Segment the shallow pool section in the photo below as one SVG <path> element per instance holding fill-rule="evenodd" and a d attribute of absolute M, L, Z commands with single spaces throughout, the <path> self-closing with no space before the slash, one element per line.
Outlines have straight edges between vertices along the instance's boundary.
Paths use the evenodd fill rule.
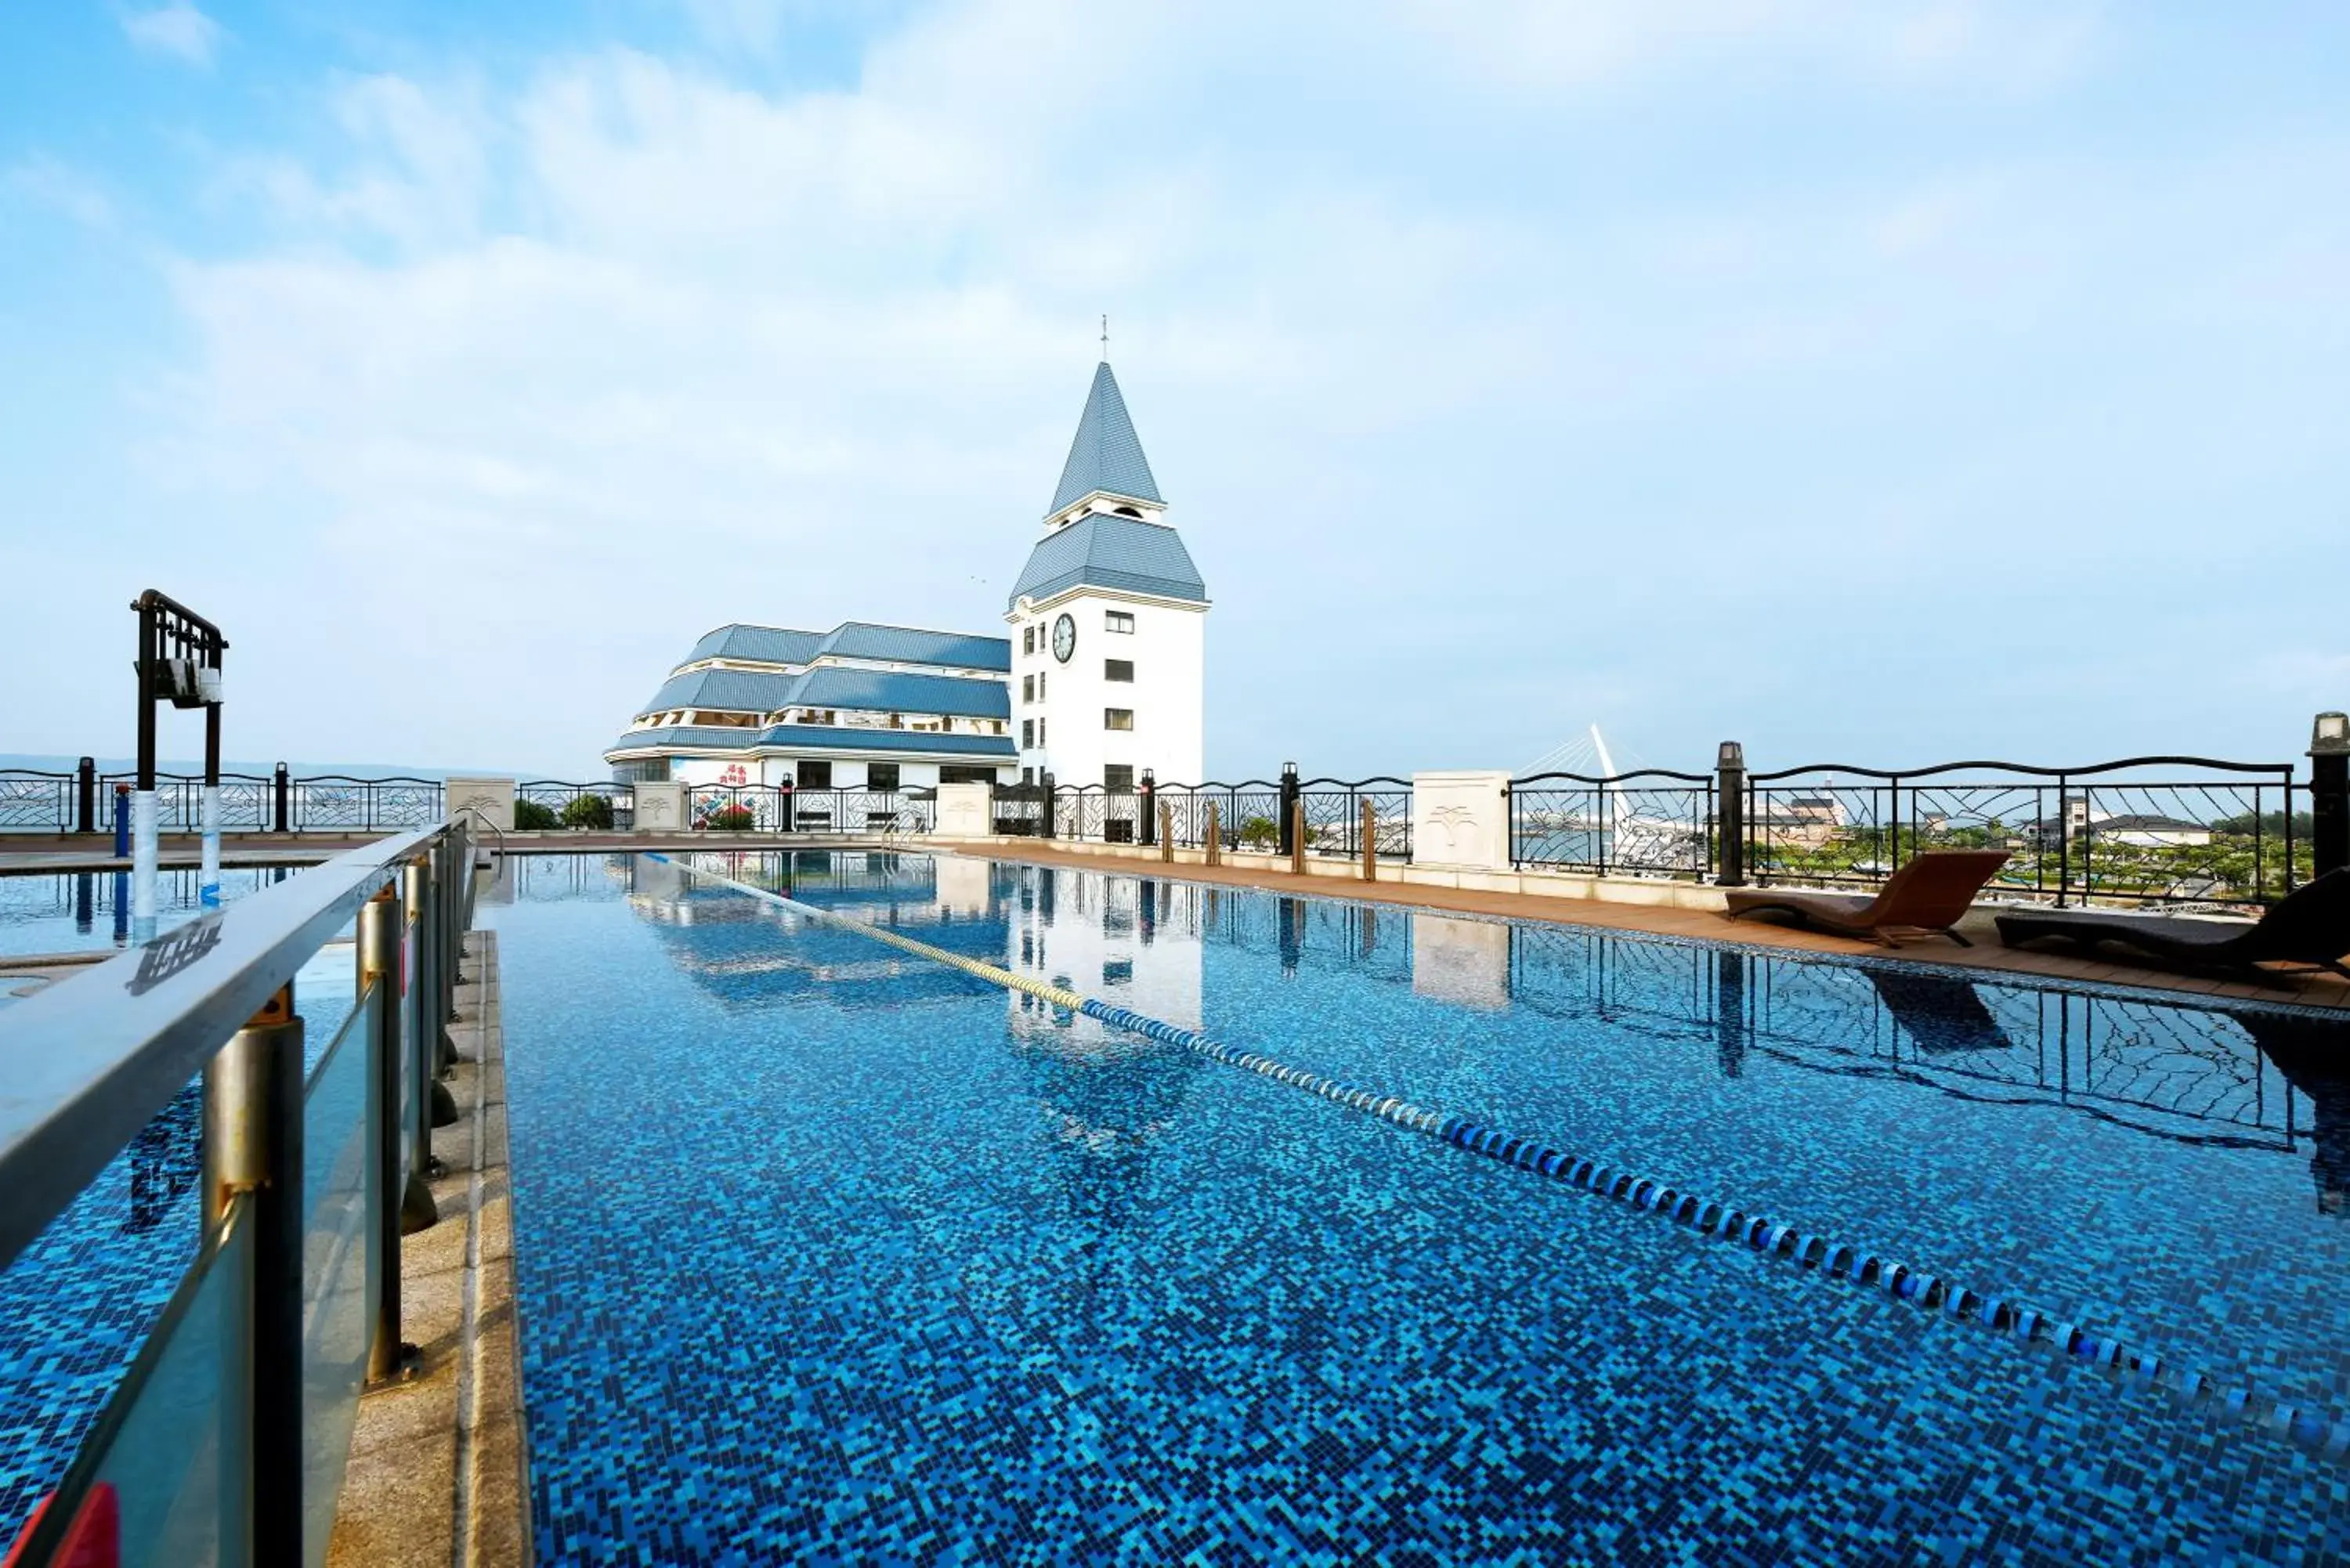
<path fill-rule="evenodd" d="M 487 915 L 501 930 L 525 1376 L 541 1554 L 547 1562 L 712 1563 L 795 1555 L 895 1560 L 1742 1560 L 2321 1556 L 2350 1540 L 2350 1467 L 2135 1382 L 1740 1249 L 1222 1064 L 638 859 L 517 862 Z M 2041 992 L 1897 967 L 1794 962 L 1727 950 L 951 859 L 816 853 L 731 867 L 793 897 L 1323 1073 L 1614 1158 L 1952 1277 L 1991 1285 L 2308 1408 L 2350 1412 L 2341 1095 L 2332 1023 L 2278 1012 L 2202 1013 L 2140 995 Z"/>

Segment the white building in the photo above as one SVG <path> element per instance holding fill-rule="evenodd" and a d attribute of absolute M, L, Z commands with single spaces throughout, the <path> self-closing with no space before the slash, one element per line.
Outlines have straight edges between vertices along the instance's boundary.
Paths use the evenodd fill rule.
<path fill-rule="evenodd" d="M 1107 361 L 1099 363 L 1045 524 L 1010 596 L 1008 639 L 850 621 L 824 633 L 754 625 L 725 626 L 704 635 L 604 755 L 617 779 L 885 793 L 958 782 L 1007 782 L 1051 772 L 1056 784 L 1131 788 L 1149 769 L 1162 782 L 1197 783 L 1202 776 L 1204 584 L 1171 525 Z"/>
<path fill-rule="evenodd" d="M 1044 529 L 1011 594 L 1006 618 L 1012 628 L 1013 706 L 1024 779 L 1050 772 L 1057 784 L 1130 788 L 1147 769 L 1161 783 L 1197 783 L 1202 779 L 1205 587 L 1165 508 L 1108 363 L 1099 364 Z"/>

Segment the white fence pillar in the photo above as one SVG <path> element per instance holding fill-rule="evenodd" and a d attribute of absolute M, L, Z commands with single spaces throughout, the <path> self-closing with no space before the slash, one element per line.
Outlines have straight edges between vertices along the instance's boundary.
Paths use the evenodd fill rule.
<path fill-rule="evenodd" d="M 1507 871 L 1512 866 L 1508 795 L 1509 774 L 1497 770 L 1414 773 L 1413 776 L 1412 864 L 1454 869 Z"/>

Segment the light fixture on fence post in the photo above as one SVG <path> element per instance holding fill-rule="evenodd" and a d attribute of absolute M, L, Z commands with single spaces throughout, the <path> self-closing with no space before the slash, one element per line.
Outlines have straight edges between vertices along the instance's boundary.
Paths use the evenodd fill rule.
<path fill-rule="evenodd" d="M 2314 872 L 2319 876 L 2350 867 L 2350 714 L 2328 711 L 2314 716 L 2310 749 Z"/>

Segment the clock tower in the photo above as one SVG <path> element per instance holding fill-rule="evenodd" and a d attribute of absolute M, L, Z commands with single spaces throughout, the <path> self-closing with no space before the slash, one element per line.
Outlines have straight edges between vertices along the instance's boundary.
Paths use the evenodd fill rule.
<path fill-rule="evenodd" d="M 1012 628 L 1011 704 L 1024 780 L 1052 773 L 1057 784 L 1132 789 L 1147 769 L 1165 784 L 1201 781 L 1206 587 L 1167 511 L 1107 359 L 1097 365 L 1069 454 L 1038 538 L 1010 596 L 1005 618 Z"/>

